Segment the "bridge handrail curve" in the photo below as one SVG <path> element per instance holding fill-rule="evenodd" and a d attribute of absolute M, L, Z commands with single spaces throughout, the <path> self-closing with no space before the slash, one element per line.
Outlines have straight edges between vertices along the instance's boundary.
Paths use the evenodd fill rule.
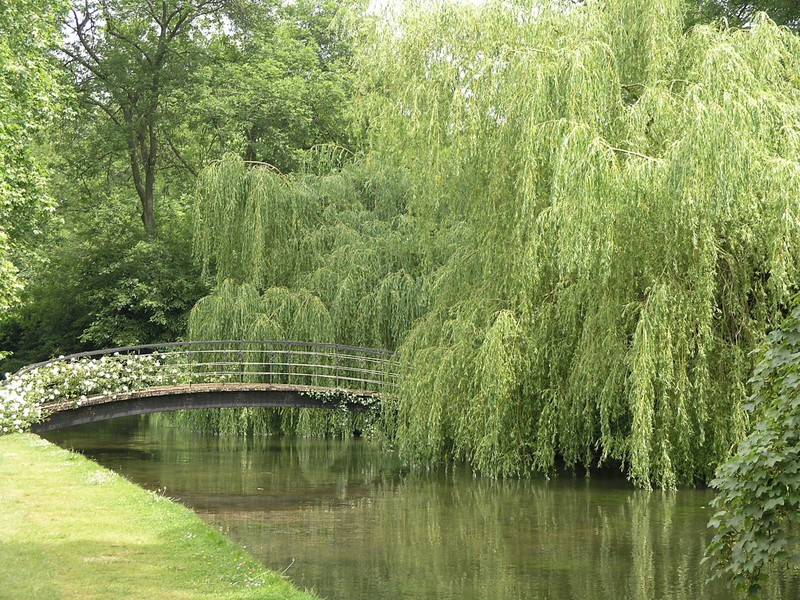
<path fill-rule="evenodd" d="M 211 340 L 207 341 L 175 342 L 118 347 L 72 354 L 29 365 L 11 376 L 17 380 L 17 389 L 24 387 L 31 400 L 45 410 L 51 405 L 56 410 L 66 410 L 105 399 L 110 400 L 137 392 L 169 386 L 212 384 L 236 386 L 247 385 L 288 386 L 301 393 L 317 393 L 321 390 L 343 393 L 349 397 L 375 397 L 396 388 L 395 355 L 387 350 L 337 344 L 288 340 Z"/>
<path fill-rule="evenodd" d="M 53 363 L 88 358 L 99 357 L 105 355 L 112 356 L 116 354 L 131 354 L 135 353 L 146 354 L 145 350 L 155 351 L 165 348 L 206 346 L 213 345 L 221 347 L 225 345 L 257 346 L 276 345 L 291 347 L 309 347 L 339 351 L 339 350 L 382 357 L 388 359 L 395 355 L 392 351 L 384 349 L 319 342 L 311 342 L 292 340 L 215 340 L 201 341 L 193 340 L 191 341 L 183 341 L 124 346 L 88 351 L 55 357 L 47 360 L 27 365 L 18 370 L 18 374 Z"/>

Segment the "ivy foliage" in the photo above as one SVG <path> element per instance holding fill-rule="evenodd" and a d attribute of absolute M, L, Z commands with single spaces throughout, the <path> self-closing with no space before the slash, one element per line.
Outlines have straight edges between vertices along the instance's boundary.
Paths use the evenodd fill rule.
<path fill-rule="evenodd" d="M 779 330 L 771 332 L 761 352 L 761 357 L 750 381 L 752 394 L 746 408 L 758 422 L 753 431 L 738 446 L 734 456 L 720 467 L 712 484 L 719 492 L 712 505 L 716 511 L 709 525 L 717 530 L 705 554 L 717 576 L 728 576 L 735 586 L 742 591 L 757 592 L 766 577 L 768 565 L 774 563 L 799 562 L 800 525 L 800 306 L 791 313 Z"/>

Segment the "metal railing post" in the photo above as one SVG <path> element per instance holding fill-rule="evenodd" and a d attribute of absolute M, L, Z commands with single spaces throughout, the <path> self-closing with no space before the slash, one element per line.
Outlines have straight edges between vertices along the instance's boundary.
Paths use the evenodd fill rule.
<path fill-rule="evenodd" d="M 334 348 L 334 365 L 335 383 L 335 387 L 338 389 L 340 386 L 340 357 L 338 351 Z"/>

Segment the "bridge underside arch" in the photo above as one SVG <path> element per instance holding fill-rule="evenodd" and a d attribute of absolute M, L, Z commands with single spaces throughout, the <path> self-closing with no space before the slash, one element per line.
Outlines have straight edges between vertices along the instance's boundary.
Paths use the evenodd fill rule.
<path fill-rule="evenodd" d="M 283 408 L 291 407 L 325 409 L 344 409 L 354 411 L 364 411 L 377 405 L 379 398 L 377 393 L 305 386 L 254 384 L 228 384 L 222 385 L 207 384 L 153 388 L 136 392 L 89 398 L 85 403 L 76 407 L 70 403 L 48 407 L 46 411 L 51 411 L 44 420 L 31 426 L 33 432 L 45 432 L 79 425 L 122 417 L 162 412 L 216 408 L 240 408 L 244 407 Z"/>

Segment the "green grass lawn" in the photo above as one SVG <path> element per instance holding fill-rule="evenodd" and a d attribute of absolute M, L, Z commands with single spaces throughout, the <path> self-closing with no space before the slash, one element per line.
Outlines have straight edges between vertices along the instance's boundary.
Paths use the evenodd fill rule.
<path fill-rule="evenodd" d="M 0 598 L 17 600 L 76 599 L 268 599 L 313 600 L 316 596 L 298 591 L 285 578 L 270 571 L 188 509 L 154 493 L 148 492 L 80 455 L 63 450 L 31 434 L 0 435 Z"/>

